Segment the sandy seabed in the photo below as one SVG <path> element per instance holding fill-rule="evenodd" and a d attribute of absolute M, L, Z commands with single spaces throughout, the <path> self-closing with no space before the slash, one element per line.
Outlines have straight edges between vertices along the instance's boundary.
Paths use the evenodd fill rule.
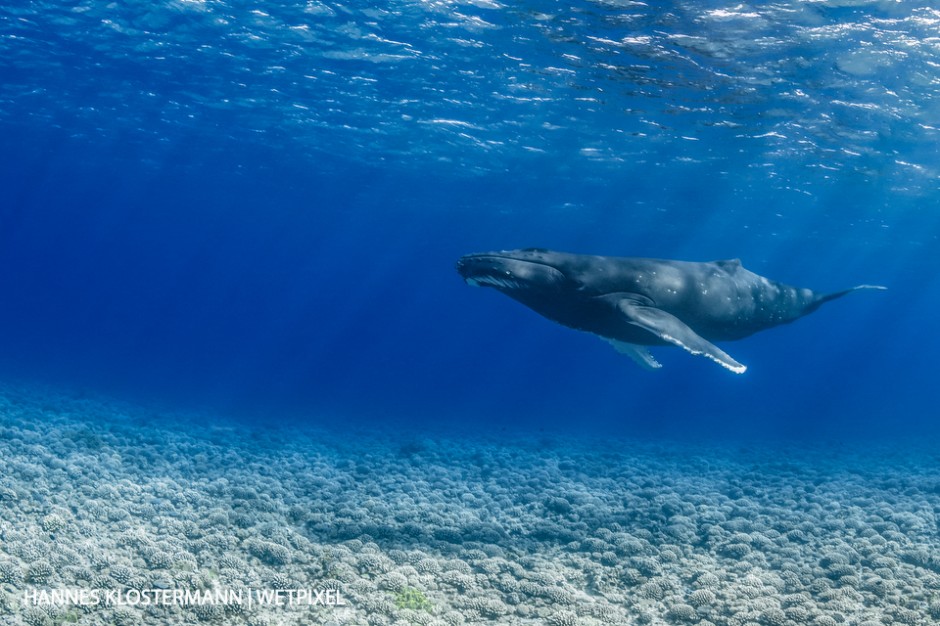
<path fill-rule="evenodd" d="M 794 446 L 701 445 L 623 440 L 422 436 L 414 433 L 249 428 L 209 417 L 170 415 L 116 402 L 0 387 L 0 625 L 105 624 L 387 625 L 532 624 L 548 625 L 848 626 L 931 625 L 940 623 L 940 453 L 898 444 Z"/>

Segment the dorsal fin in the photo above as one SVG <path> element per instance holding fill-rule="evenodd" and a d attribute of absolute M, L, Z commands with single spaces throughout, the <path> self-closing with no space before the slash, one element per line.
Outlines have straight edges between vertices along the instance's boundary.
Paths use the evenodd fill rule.
<path fill-rule="evenodd" d="M 740 259 L 734 258 L 736 259 L 718 260 L 713 263 L 724 269 L 727 271 L 733 271 L 738 269 L 741 267 L 741 263 Z"/>

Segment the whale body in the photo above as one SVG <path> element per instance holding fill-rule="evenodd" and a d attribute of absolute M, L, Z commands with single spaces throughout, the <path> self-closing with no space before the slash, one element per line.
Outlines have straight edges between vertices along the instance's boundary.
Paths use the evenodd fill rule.
<path fill-rule="evenodd" d="M 536 248 L 465 255 L 457 261 L 457 271 L 470 285 L 492 287 L 556 323 L 599 336 L 649 370 L 661 367 L 645 346 L 673 345 L 708 358 L 735 373 L 743 373 L 747 368 L 712 343 L 737 340 L 767 329 L 792 322 L 817 310 L 822 304 L 861 289 L 886 289 L 877 285 L 861 285 L 832 293 L 822 294 L 776 282 L 745 269 L 738 259 L 704 262 L 694 262 L 660 259 L 582 255 Z"/>

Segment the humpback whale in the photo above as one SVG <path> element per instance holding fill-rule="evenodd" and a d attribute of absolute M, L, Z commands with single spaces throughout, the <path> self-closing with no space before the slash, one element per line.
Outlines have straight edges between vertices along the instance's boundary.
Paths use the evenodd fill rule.
<path fill-rule="evenodd" d="M 671 345 L 680 347 L 694 355 L 703 355 L 738 375 L 747 369 L 712 342 L 738 340 L 767 329 L 794 321 L 817 310 L 822 304 L 861 289 L 886 289 L 877 285 L 863 285 L 825 294 L 776 282 L 745 269 L 738 259 L 703 262 L 692 262 L 660 259 L 583 255 L 533 248 L 517 250 L 469 254 L 458 259 L 457 271 L 469 285 L 493 287 L 554 322 L 599 336 L 649 370 L 661 367 L 645 346 Z"/>

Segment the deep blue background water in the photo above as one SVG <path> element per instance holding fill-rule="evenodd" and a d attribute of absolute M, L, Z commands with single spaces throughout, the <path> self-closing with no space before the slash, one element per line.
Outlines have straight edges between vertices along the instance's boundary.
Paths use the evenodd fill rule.
<path fill-rule="evenodd" d="M 940 280 L 937 46 L 930 34 L 940 21 L 928 4 L 778 4 L 766 9 L 716 3 L 527 5 L 399 3 L 386 7 L 234 2 L 62 6 L 52 3 L 0 9 L 0 372 L 5 376 L 216 410 L 262 422 L 371 423 L 481 430 L 620 432 L 674 436 L 851 438 L 937 435 Z M 654 350 L 664 369 L 647 373 L 594 338 L 552 324 L 492 290 L 470 289 L 454 272 L 454 261 L 467 252 L 530 246 L 600 254 L 706 260 L 737 257 L 758 274 L 825 292 L 867 282 L 887 285 L 890 291 L 853 294 L 794 324 L 722 346 L 750 369 L 741 377 L 674 349 Z"/>

